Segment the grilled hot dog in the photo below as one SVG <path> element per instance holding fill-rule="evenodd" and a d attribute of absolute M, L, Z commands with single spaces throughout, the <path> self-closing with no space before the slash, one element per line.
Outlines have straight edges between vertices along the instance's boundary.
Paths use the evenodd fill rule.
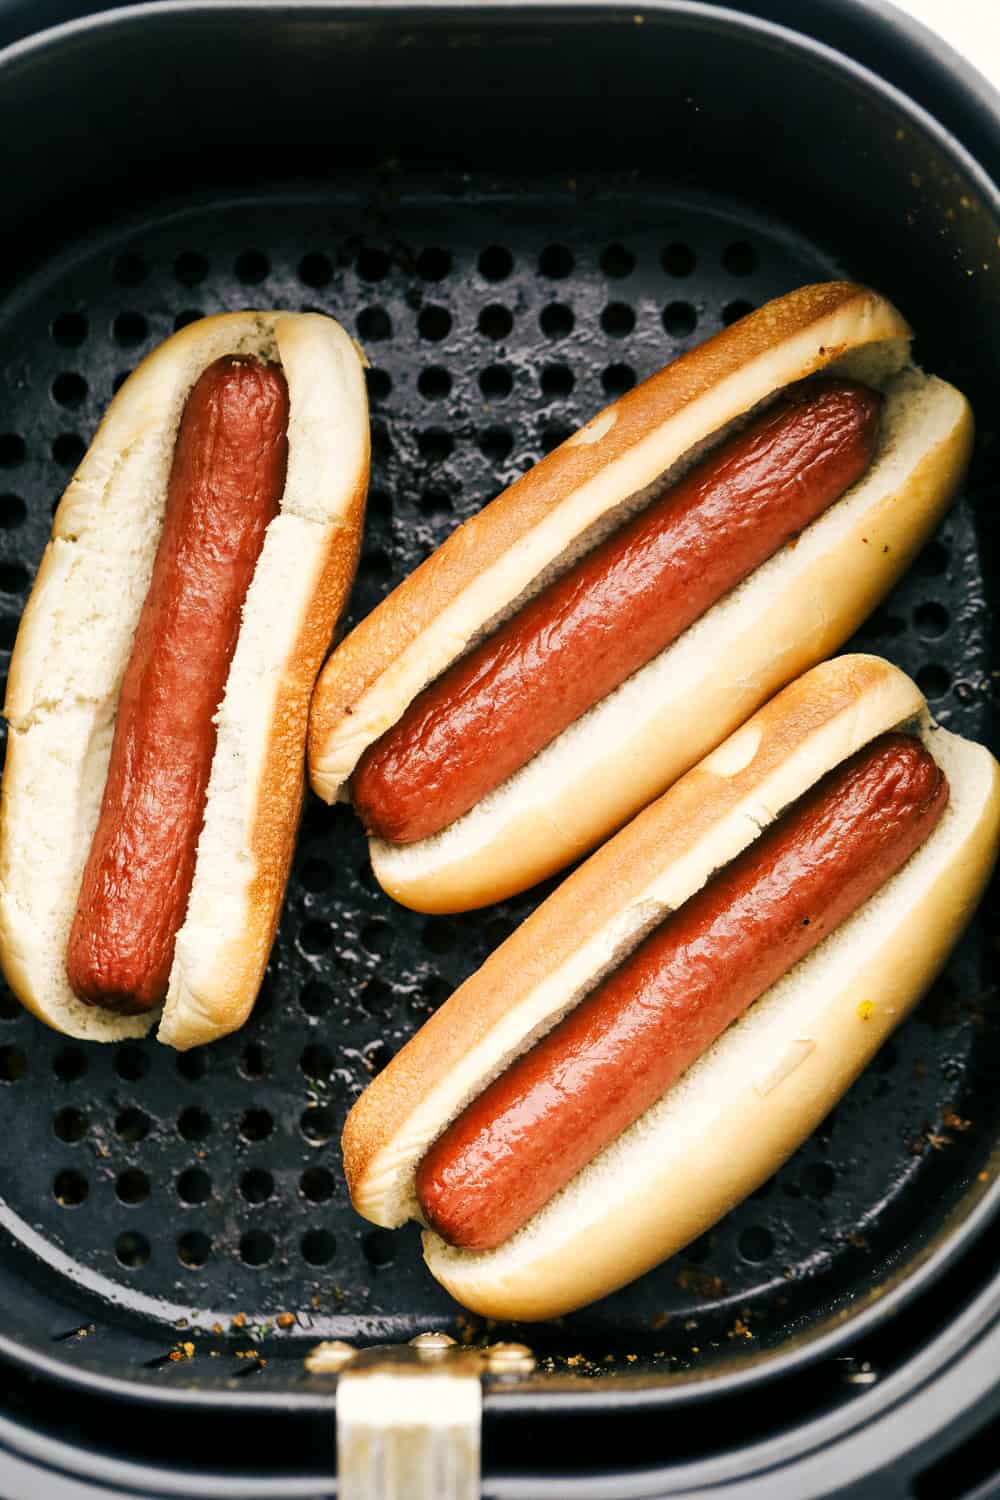
<path fill-rule="evenodd" d="M 819 380 L 791 393 L 705 459 L 663 496 L 585 557 L 425 691 L 410 706 L 399 722 L 363 754 L 351 783 L 352 800 L 369 833 L 402 845 L 436 834 L 482 800 L 592 706 L 664 649 L 717 601 L 831 505 L 866 472 L 874 454 L 882 400 L 876 392 L 855 382 Z"/>
<path fill-rule="evenodd" d="M 878 295 L 847 282 L 804 287 L 768 304 L 683 356 L 609 406 L 460 528 L 341 642 L 322 672 L 310 714 L 309 763 L 313 787 L 328 802 L 349 792 L 368 831 L 374 872 L 388 893 L 404 904 L 430 913 L 464 910 L 508 897 L 578 859 L 626 823 L 787 682 L 834 651 L 864 619 L 926 538 L 956 491 L 971 445 L 971 415 L 960 393 L 909 364 L 909 328 Z"/>
<path fill-rule="evenodd" d="M 309 698 L 357 563 L 368 469 L 369 443 L 363 364 L 353 340 L 331 319 L 315 314 L 251 311 L 204 318 L 173 335 L 143 361 L 114 398 L 59 507 L 12 655 L 5 708 L 10 728 L 0 807 L 0 960 L 15 994 L 49 1025 L 75 1036 L 103 1041 L 141 1035 L 159 1019 L 158 1039 L 182 1049 L 239 1028 L 254 1003 L 274 937 L 301 807 Z"/>
<path fill-rule="evenodd" d="M 773 1172 L 822 1119 L 935 976 L 984 889 L 1000 840 L 1000 768 L 986 750 L 934 726 L 915 684 L 877 657 L 847 656 L 819 665 L 789 685 L 563 882 L 420 1029 L 364 1091 L 345 1122 L 344 1165 L 355 1208 L 387 1228 L 414 1217 L 424 1223 L 424 1254 L 431 1271 L 460 1302 L 486 1317 L 532 1320 L 560 1315 L 623 1285 L 697 1237 Z"/>
<path fill-rule="evenodd" d="M 101 811 L 84 874 L 67 953 L 67 974 L 74 993 L 85 1001 L 124 1013 L 144 1011 L 161 1004 L 166 996 L 176 937 L 186 911 L 216 738 L 213 717 L 221 700 L 237 639 L 244 600 L 263 545 L 266 527 L 278 512 L 287 466 L 288 390 L 279 366 L 225 355 L 211 364 L 197 381 L 184 407 L 170 474 L 164 524 L 130 659 L 123 679 Z"/>
<path fill-rule="evenodd" d="M 947 779 L 918 740 L 887 734 L 830 773 L 773 827 L 664 923 L 601 987 L 472 1103 L 429 1151 L 417 1172 L 417 1195 L 428 1222 L 448 1243 L 472 1250 L 493 1249 L 512 1236 L 581 1169 L 657 1100 L 736 1018 L 894 875 L 939 822 L 948 798 Z"/>

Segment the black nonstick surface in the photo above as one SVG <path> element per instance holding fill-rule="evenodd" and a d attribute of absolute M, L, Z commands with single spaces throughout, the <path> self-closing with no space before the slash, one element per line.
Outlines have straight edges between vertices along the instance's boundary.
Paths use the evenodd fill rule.
<path fill-rule="evenodd" d="M 249 306 L 321 309 L 356 331 L 369 354 L 374 453 L 364 552 L 347 624 L 358 621 L 446 535 L 613 396 L 763 301 L 803 282 L 849 272 L 784 225 L 717 198 L 596 185 L 583 203 L 572 181 L 466 183 L 455 193 L 389 178 L 374 195 L 369 184 L 205 198 L 76 242 L 21 283 L 0 316 L 0 635 L 5 665 L 58 499 L 112 394 L 146 351 L 193 317 Z M 86 1047 L 49 1031 L 0 995 L 0 1132 L 4 1141 L 5 1331 L 83 1368 L 210 1385 L 261 1368 L 254 1351 L 298 1352 L 322 1333 L 376 1341 L 443 1326 L 470 1337 L 480 1334 L 422 1268 L 417 1232 L 373 1230 L 349 1208 L 337 1148 L 343 1118 L 355 1096 L 425 1018 L 532 909 L 544 890 L 476 914 L 429 919 L 396 907 L 375 885 L 353 815 L 310 798 L 268 979 L 251 1020 L 241 1034 L 182 1056 L 154 1043 Z M 768 1184 L 683 1255 L 597 1306 L 526 1336 L 563 1368 L 696 1368 L 780 1341 L 794 1325 L 863 1295 L 936 1231 L 959 1196 L 981 1174 L 997 1122 L 998 1031 L 991 944 L 981 925 L 962 945 L 933 991 L 819 1131 Z M 988 616 L 971 504 L 963 499 L 905 579 L 851 645 L 884 654 L 915 676 L 943 724 L 980 740 L 989 736 Z"/>

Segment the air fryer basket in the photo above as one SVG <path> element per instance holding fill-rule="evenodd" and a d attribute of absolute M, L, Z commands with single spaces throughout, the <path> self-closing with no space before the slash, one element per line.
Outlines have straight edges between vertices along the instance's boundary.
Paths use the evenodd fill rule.
<path fill-rule="evenodd" d="M 365 544 L 347 625 L 359 620 L 444 537 L 611 397 L 761 302 L 807 280 L 850 274 L 892 295 L 916 325 L 920 360 L 966 389 L 980 416 L 979 452 L 965 495 L 911 571 L 851 645 L 884 654 L 915 676 L 941 723 L 988 742 L 993 691 L 991 454 L 1000 300 L 995 197 L 978 167 L 909 101 L 823 49 L 734 14 L 689 3 L 642 10 L 316 6 L 142 6 L 17 47 L 0 60 L 0 123 L 9 224 L 0 260 L 0 647 L 8 654 L 57 501 L 108 400 L 137 360 L 172 330 L 208 312 L 256 305 L 322 309 L 355 329 L 369 356 L 374 450 Z M 325 1472 L 321 1426 L 332 1386 L 303 1374 L 302 1357 L 320 1337 L 394 1343 L 439 1327 L 466 1341 L 519 1337 L 539 1354 L 537 1374 L 487 1397 L 489 1461 L 513 1469 L 527 1429 L 544 1433 L 552 1468 L 611 1466 L 606 1427 L 566 1437 L 558 1413 L 622 1421 L 679 1406 L 727 1413 L 730 1447 L 871 1399 L 878 1376 L 906 1366 L 989 1280 L 1000 1057 L 993 908 L 989 905 L 921 1007 L 820 1129 L 773 1180 L 687 1251 L 632 1287 L 553 1326 L 497 1330 L 463 1314 L 422 1269 L 417 1233 L 373 1230 L 349 1209 L 336 1146 L 346 1108 L 413 1030 L 537 903 L 544 891 L 461 918 L 425 918 L 394 906 L 374 884 L 356 820 L 309 800 L 278 939 L 254 1018 L 238 1036 L 182 1056 L 149 1042 L 98 1049 L 52 1034 L 0 994 L 0 1127 L 4 1140 L 0 1354 L 41 1378 L 27 1397 L 11 1375 L 11 1411 L 98 1448 L 110 1393 L 138 1404 L 109 1450 L 178 1465 L 164 1411 L 219 1435 L 246 1415 L 296 1438 L 294 1454 L 217 1453 L 247 1473 L 241 1496 L 267 1471 Z M 691 1417 L 671 1443 L 675 1459 L 717 1452 L 719 1431 Z M 648 1428 L 631 1427 L 631 1465 L 657 1454 Z"/>

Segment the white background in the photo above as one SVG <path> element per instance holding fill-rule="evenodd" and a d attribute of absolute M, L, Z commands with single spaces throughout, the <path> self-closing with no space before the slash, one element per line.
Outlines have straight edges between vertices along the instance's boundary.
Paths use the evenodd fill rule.
<path fill-rule="evenodd" d="M 964 54 L 988 77 L 995 87 L 1000 88 L 1000 0 L 893 0 L 897 7 L 909 13 L 940 34 L 958 51 Z"/>

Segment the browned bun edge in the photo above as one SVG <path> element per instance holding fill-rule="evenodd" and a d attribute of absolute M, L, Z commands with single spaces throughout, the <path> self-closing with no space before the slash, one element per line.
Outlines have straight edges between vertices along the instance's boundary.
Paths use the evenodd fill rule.
<path fill-rule="evenodd" d="M 0 811 L 0 960 L 14 992 L 42 1021 L 68 1034 L 98 1041 L 140 1035 L 157 1022 L 157 1014 L 122 1018 L 83 1004 L 71 993 L 64 972 L 65 949 L 79 885 L 103 793 L 118 693 L 158 542 L 176 431 L 186 397 L 202 370 L 223 354 L 253 354 L 280 361 L 289 386 L 289 462 L 280 514 L 271 522 L 245 604 L 240 634 L 218 715 L 218 734 L 189 905 L 179 936 L 159 1038 L 185 1048 L 241 1025 L 254 1001 L 280 907 L 302 796 L 308 696 L 351 582 L 359 545 L 369 460 L 366 394 L 359 351 L 338 323 L 319 315 L 265 311 L 219 315 L 190 325 L 152 351 L 115 396 L 56 513 L 53 530 L 14 646 L 5 709 L 10 729 Z"/>
<path fill-rule="evenodd" d="M 993 863 L 1000 824 L 1000 772 L 988 752 L 931 725 L 920 693 L 902 672 L 875 657 L 847 656 L 820 665 L 790 685 L 573 874 L 436 1013 L 359 1098 L 344 1127 L 345 1170 L 355 1207 L 378 1224 L 394 1225 L 418 1213 L 412 1179 L 427 1146 L 486 1084 L 551 1026 L 668 911 L 676 908 L 822 775 L 877 735 L 900 726 L 915 727 L 950 778 L 953 799 L 934 836 L 878 895 L 756 1004 L 669 1093 L 505 1246 L 483 1254 L 458 1253 L 427 1233 L 424 1251 L 433 1272 L 463 1304 L 490 1317 L 552 1317 L 611 1291 L 681 1247 L 768 1176 L 814 1127 L 929 983 L 974 907 Z"/>

